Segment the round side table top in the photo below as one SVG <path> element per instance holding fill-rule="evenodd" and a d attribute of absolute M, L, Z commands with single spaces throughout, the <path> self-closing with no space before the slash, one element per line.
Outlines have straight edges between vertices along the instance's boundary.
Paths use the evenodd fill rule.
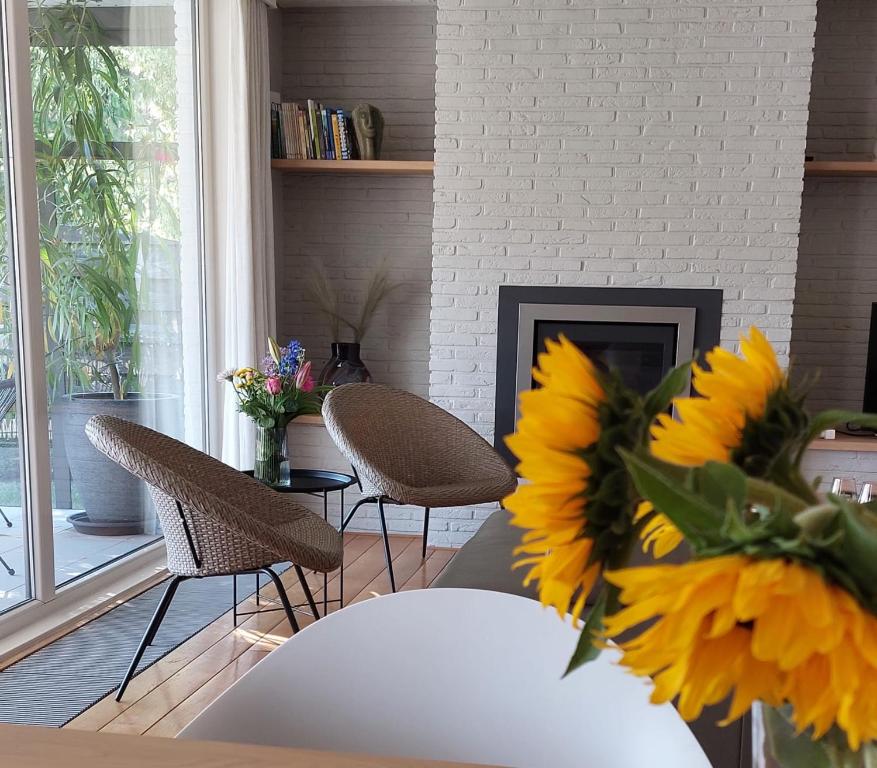
<path fill-rule="evenodd" d="M 283 493 L 317 493 L 341 491 L 355 484 L 356 480 L 353 476 L 343 473 L 326 470 L 291 468 L 289 484 L 269 485 L 273 490 Z M 253 470 L 246 470 L 245 474 L 253 477 Z"/>

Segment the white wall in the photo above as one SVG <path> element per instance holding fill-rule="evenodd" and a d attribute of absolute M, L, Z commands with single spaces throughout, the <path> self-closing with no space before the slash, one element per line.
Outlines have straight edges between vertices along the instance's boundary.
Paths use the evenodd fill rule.
<path fill-rule="evenodd" d="M 567 2 L 563 0 L 517 3 L 511 0 L 438 0 L 437 134 L 430 390 L 432 399 L 492 437 L 497 288 L 500 284 L 713 287 L 725 290 L 723 343 L 733 346 L 741 328 L 757 322 L 785 354 L 790 340 L 816 0 L 706 0 L 691 4 L 665 0 Z M 450 521 L 449 541 L 463 541 L 489 510 L 483 508 L 474 519 Z"/>
<path fill-rule="evenodd" d="M 792 342 L 793 366 L 801 377 L 811 377 L 817 372 L 811 403 L 820 409 L 834 407 L 861 409 L 871 307 L 877 299 L 877 182 L 873 179 L 834 179 L 812 178 L 805 183 Z M 819 159 L 874 159 L 877 146 L 877 4 L 858 0 L 819 0 L 810 120 L 807 152 Z"/>

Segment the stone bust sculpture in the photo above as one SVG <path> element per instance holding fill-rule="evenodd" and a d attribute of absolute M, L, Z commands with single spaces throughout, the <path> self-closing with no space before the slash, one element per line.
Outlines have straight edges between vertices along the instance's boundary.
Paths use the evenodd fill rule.
<path fill-rule="evenodd" d="M 359 104 L 352 111 L 353 124 L 360 152 L 360 160 L 376 160 L 380 158 L 384 121 L 380 110 L 369 104 Z"/>

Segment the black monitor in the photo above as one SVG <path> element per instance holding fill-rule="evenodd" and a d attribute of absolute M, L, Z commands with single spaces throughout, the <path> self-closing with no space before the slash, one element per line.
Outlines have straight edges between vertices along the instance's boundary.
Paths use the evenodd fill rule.
<path fill-rule="evenodd" d="M 871 304 L 871 317 L 866 368 L 864 387 L 863 411 L 867 413 L 877 413 L 877 302 Z"/>

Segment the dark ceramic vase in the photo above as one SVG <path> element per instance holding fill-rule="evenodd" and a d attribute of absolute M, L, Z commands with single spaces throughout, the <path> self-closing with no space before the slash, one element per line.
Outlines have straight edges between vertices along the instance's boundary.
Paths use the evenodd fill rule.
<path fill-rule="evenodd" d="M 330 358 L 321 371 L 317 383 L 320 385 L 327 385 L 329 382 L 339 362 L 338 355 L 339 342 L 332 342 L 330 347 L 331 349 L 331 353 Z"/>
<path fill-rule="evenodd" d="M 329 386 L 338 386 L 349 383 L 363 383 L 371 381 L 371 375 L 368 369 L 362 361 L 360 355 L 360 343 L 346 343 L 338 342 L 333 345 L 333 350 L 336 354 L 337 360 L 329 371 L 324 383 Z"/>

